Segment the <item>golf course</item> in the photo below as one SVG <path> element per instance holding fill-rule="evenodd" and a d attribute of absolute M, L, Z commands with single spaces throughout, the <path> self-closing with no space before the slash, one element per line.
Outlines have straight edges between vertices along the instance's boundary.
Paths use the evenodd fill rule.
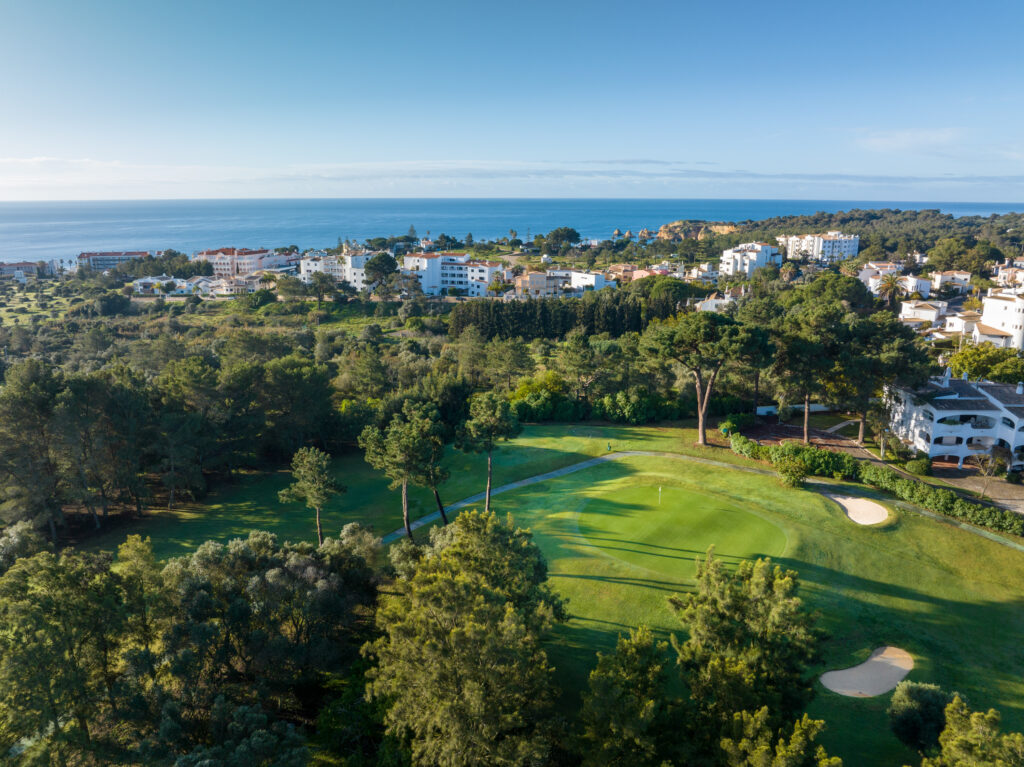
<path fill-rule="evenodd" d="M 736 456 L 724 447 L 695 448 L 693 428 L 542 425 L 526 427 L 520 437 L 501 446 L 494 457 L 496 487 L 603 457 L 607 459 L 495 495 L 494 511 L 531 530 L 547 559 L 552 586 L 568 600 L 570 620 L 555 630 L 548 647 L 564 695 L 574 699 L 583 689 L 596 652 L 611 649 L 618 635 L 643 622 L 663 637 L 682 631 L 666 600 L 691 586 L 696 558 L 712 547 L 728 563 L 763 556 L 799 573 L 803 598 L 817 613 L 825 636 L 821 662 L 814 675 L 858 665 L 883 645 L 902 648 L 914 659 L 910 680 L 936 683 L 964 695 L 974 709 L 998 707 L 1008 729 L 1024 728 L 1024 682 L 1013 673 L 1021 657 L 1018 637 L 1024 634 L 1024 552 L 918 514 L 862 486 L 830 482 L 829 496 L 875 499 L 889 511 L 888 519 L 875 524 L 858 524 L 817 485 L 788 489 L 764 466 Z M 127 531 L 151 537 L 157 555 L 165 559 L 188 551 L 206 539 L 227 540 L 264 528 L 284 538 L 309 540 L 314 534 L 311 513 L 299 504 L 279 504 L 277 493 L 290 479 L 283 473 L 245 477 L 198 502 L 172 511 L 155 512 Z M 808 713 L 829 723 L 821 742 L 849 764 L 910 764 L 918 759 L 889 732 L 885 712 L 890 696 L 849 697 L 832 692 L 816 681 L 817 694 Z M 335 459 L 336 477 L 348 490 L 333 500 L 324 515 L 325 533 L 336 534 L 344 523 L 357 521 L 384 535 L 402 526 L 398 494 L 355 453 Z M 485 481 L 485 457 L 454 452 L 447 458 L 452 477 L 441 489 L 447 505 L 481 492 Z M 428 490 L 410 492 L 414 518 L 437 511 Z M 126 535 L 124 529 L 93 544 L 112 549 Z M 630 451 L 668 452 L 676 455 L 611 455 Z"/>

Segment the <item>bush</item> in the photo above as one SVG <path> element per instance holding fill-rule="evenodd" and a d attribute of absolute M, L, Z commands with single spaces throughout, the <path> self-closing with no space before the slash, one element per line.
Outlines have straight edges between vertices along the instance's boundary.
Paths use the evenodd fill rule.
<path fill-rule="evenodd" d="M 916 458 L 906 462 L 904 468 L 910 473 L 919 476 L 927 476 L 931 475 L 931 461 L 927 458 Z"/>
<path fill-rule="evenodd" d="M 907 746 L 920 751 L 928 751 L 938 746 L 939 736 L 945 727 L 945 708 L 952 700 L 954 695 L 933 684 L 903 681 L 895 689 L 887 712 L 891 728 L 896 737 Z"/>
<path fill-rule="evenodd" d="M 808 468 L 804 461 L 796 457 L 786 455 L 780 457 L 778 461 L 774 463 L 780 479 L 785 486 L 790 487 L 801 487 L 805 478 L 808 474 Z"/>
<path fill-rule="evenodd" d="M 1008 471 L 1006 475 L 1006 481 L 1012 484 L 1018 484 L 1018 485 L 1022 483 L 1022 473 L 1019 471 Z"/>
<path fill-rule="evenodd" d="M 719 428 L 724 435 L 728 436 L 754 424 L 754 415 L 748 412 L 742 412 L 740 413 L 734 413 L 727 415 L 725 419 L 719 424 Z"/>

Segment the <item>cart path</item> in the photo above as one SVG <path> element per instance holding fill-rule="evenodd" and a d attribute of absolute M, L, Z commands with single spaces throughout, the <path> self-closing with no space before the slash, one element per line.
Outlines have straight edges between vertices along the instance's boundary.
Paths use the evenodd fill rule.
<path fill-rule="evenodd" d="M 605 462 L 640 456 L 673 459 L 761 475 L 776 476 L 776 472 L 772 470 L 746 466 L 694 456 L 661 451 L 622 451 L 609 453 L 551 471 L 533 476 L 491 489 L 492 497 L 599 465 Z M 1024 552 L 1024 545 L 989 531 L 972 526 L 902 501 L 890 500 L 891 504 L 903 509 L 956 527 L 1013 549 Z M 481 492 L 444 507 L 447 514 L 484 501 L 485 492 Z M 436 511 L 410 522 L 410 526 L 413 531 L 440 521 L 440 513 Z M 834 491 L 835 486 L 823 481 L 808 479 L 805 484 L 813 486 L 816 491 L 825 494 L 826 489 Z M 406 534 L 403 526 L 382 537 L 382 543 L 391 544 Z"/>

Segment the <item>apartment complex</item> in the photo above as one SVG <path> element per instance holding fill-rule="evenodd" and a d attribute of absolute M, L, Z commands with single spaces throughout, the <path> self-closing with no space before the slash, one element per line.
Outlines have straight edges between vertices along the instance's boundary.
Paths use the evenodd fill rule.
<path fill-rule="evenodd" d="M 733 248 L 724 250 L 720 260 L 719 273 L 723 276 L 749 278 L 756 269 L 772 264 L 779 265 L 779 254 L 776 248 L 766 243 L 754 242 L 739 245 Z"/>
<path fill-rule="evenodd" d="M 84 252 L 79 254 L 78 259 L 79 268 L 100 272 L 112 269 L 122 263 L 147 257 L 152 254 L 145 251 L 114 251 L 112 252 Z"/>
<path fill-rule="evenodd" d="M 855 257 L 859 249 L 859 235 L 846 235 L 838 231 L 830 231 L 824 234 L 788 235 L 777 237 L 778 244 L 784 248 L 789 259 L 798 259 L 805 258 L 826 263 L 833 263 Z"/>
<path fill-rule="evenodd" d="M 891 428 L 896 435 L 930 457 L 956 460 L 960 466 L 971 455 L 990 452 L 996 445 L 1012 451 L 1012 468 L 1020 468 L 1024 463 L 1024 383 L 1003 384 L 952 378 L 948 369 L 943 376 L 932 378 L 927 385 L 914 391 L 899 389 L 889 392 L 893 406 Z"/>
<path fill-rule="evenodd" d="M 308 284 L 312 279 L 312 275 L 318 272 L 328 273 L 337 282 L 346 282 L 358 291 L 371 287 L 366 283 L 365 272 L 365 264 L 376 253 L 364 253 L 338 256 L 328 255 L 322 252 L 316 252 L 305 256 L 299 261 L 299 277 L 302 282 Z"/>
<path fill-rule="evenodd" d="M 500 262 L 477 260 L 467 253 L 420 253 L 403 256 L 403 271 L 419 279 L 424 295 L 439 295 L 447 293 L 453 288 L 463 294 L 473 297 L 486 296 L 488 287 L 503 270 Z"/>
<path fill-rule="evenodd" d="M 215 277 L 229 277 L 247 275 L 262 269 L 278 269 L 290 266 L 299 260 L 299 256 L 291 253 L 278 253 L 265 249 L 254 250 L 230 247 L 197 252 L 192 256 L 192 260 L 207 261 L 211 263 Z"/>

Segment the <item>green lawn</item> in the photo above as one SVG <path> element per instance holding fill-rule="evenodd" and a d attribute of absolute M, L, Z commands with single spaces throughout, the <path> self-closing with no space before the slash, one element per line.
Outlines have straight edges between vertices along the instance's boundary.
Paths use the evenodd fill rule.
<path fill-rule="evenodd" d="M 729 561 L 765 554 L 800 573 L 804 594 L 827 633 L 821 670 L 853 665 L 881 644 L 893 644 L 911 651 L 916 661 L 910 679 L 937 683 L 965 694 L 974 707 L 998 707 L 1008 728 L 1024 729 L 1024 682 L 1020 677 L 1020 638 L 1024 633 L 1024 554 L 938 522 L 890 507 L 894 516 L 884 525 L 864 529 L 850 522 L 838 507 L 813 491 L 784 489 L 773 477 L 668 458 L 644 456 L 617 460 L 497 496 L 494 510 L 531 529 L 548 560 L 552 585 L 569 600 L 570 622 L 557 629 L 549 648 L 571 711 L 593 665 L 595 651 L 611 649 L 618 634 L 644 622 L 665 636 L 680 629 L 665 599 L 688 588 L 694 574 L 694 558 L 712 544 Z M 285 473 L 245 478 L 182 510 L 155 513 L 129 531 L 152 536 L 159 557 L 185 552 L 207 539 L 225 540 L 267 528 L 286 538 L 313 538 L 312 514 L 302 508 L 277 503 L 276 492 L 288 482 Z M 693 429 L 589 425 L 532 425 L 495 455 L 496 485 L 560 468 L 606 452 L 636 449 L 686 453 L 742 466 L 754 465 L 720 447 L 695 449 Z M 822 741 L 849 765 L 903 765 L 919 761 L 890 735 L 884 714 L 889 698 L 847 699 L 820 688 L 809 712 L 829 723 Z M 360 520 L 383 534 L 401 526 L 398 495 L 355 454 L 336 460 L 337 477 L 350 488 L 326 511 L 325 530 L 334 535 L 344 522 Z M 453 475 L 442 494 L 448 504 L 483 489 L 483 457 L 453 453 L 447 458 Z M 430 494 L 417 489 L 411 494 L 415 517 L 435 510 Z M 124 538 L 123 530 L 91 545 L 111 548 Z"/>
<path fill-rule="evenodd" d="M 185 504 L 172 511 L 154 510 L 141 522 L 88 542 L 90 547 L 112 549 L 122 541 L 126 532 L 152 536 L 155 553 L 162 559 L 186 553 L 208 539 L 226 541 L 257 529 L 269 530 L 288 540 L 315 539 L 313 514 L 299 504 L 280 504 L 276 496 L 291 480 L 286 471 L 240 478 L 236 483 L 219 487 L 199 503 Z M 526 426 L 519 438 L 501 445 L 494 455 L 494 482 L 496 486 L 556 469 L 606 453 L 610 444 L 615 452 L 636 449 L 684 452 L 738 464 L 750 464 L 724 447 L 695 448 L 696 430 L 691 428 L 545 424 Z M 323 515 L 324 533 L 336 535 L 344 524 L 355 521 L 371 526 L 380 536 L 402 527 L 400 492 L 388 490 L 388 479 L 368 467 L 360 453 L 354 451 L 334 461 L 336 480 L 348 490 L 331 501 Z M 450 450 L 446 462 L 452 476 L 441 489 L 442 500 L 448 505 L 484 490 L 486 457 Z M 409 489 L 412 519 L 437 511 L 431 492 L 414 487 Z M 720 435 L 708 434 L 722 441 Z"/>

